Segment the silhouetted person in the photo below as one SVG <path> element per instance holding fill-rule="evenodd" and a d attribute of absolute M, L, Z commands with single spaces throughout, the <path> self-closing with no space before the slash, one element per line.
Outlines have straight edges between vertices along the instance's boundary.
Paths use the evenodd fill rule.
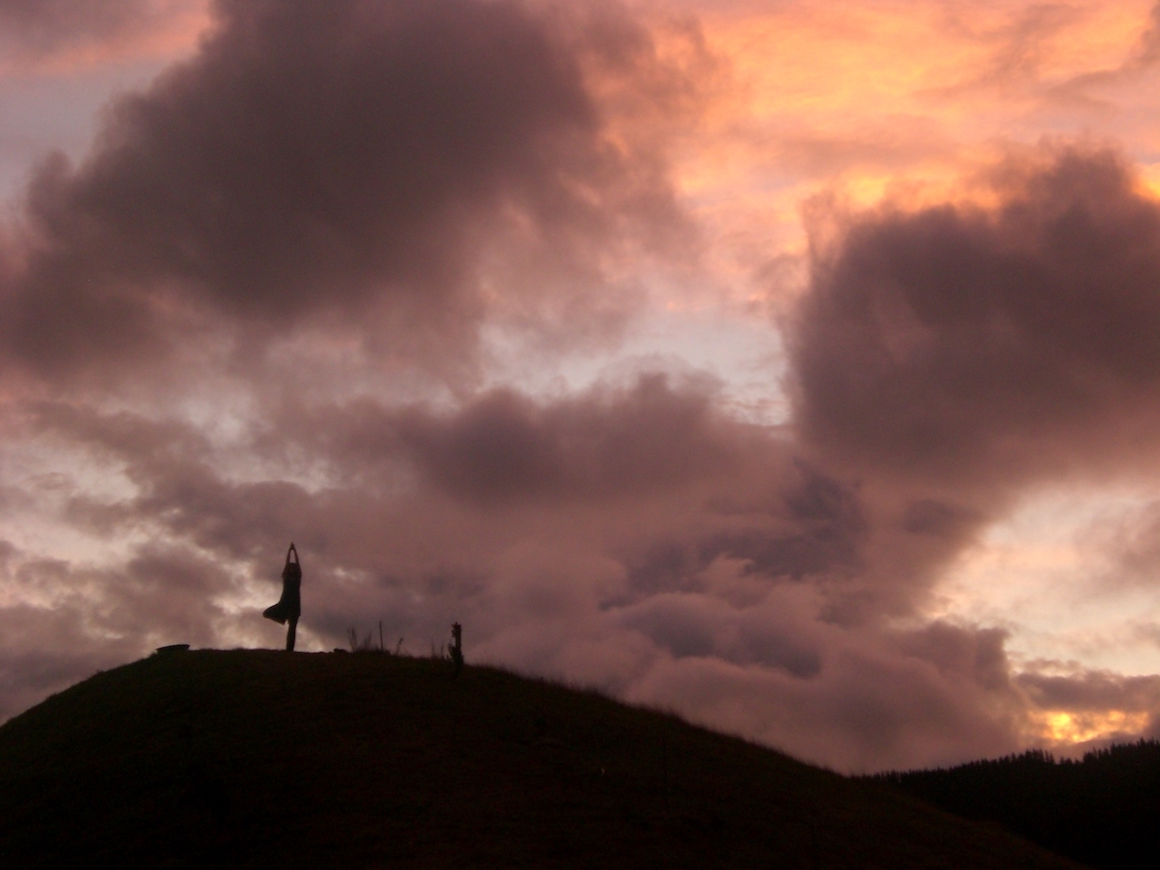
<path fill-rule="evenodd" d="M 453 678 L 458 676 L 463 667 L 464 661 L 462 650 L 462 629 L 460 624 L 456 622 L 452 626 L 452 642 L 450 648 L 450 654 L 454 664 L 454 669 Z"/>
<path fill-rule="evenodd" d="M 293 543 L 291 543 L 282 574 L 283 585 L 282 596 L 278 603 L 266 609 L 263 613 L 264 617 L 282 624 L 289 622 L 286 646 L 287 651 L 294 651 L 297 623 L 301 612 L 300 589 L 302 574 L 298 554 Z M 292 563 L 290 556 L 295 556 Z"/>

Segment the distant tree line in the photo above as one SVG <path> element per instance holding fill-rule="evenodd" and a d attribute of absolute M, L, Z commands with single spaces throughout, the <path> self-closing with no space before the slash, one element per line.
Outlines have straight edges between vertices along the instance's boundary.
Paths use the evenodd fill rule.
<path fill-rule="evenodd" d="M 994 760 L 972 762 L 955 768 L 879 774 L 871 779 L 887 783 L 943 809 L 974 820 L 996 822 L 1011 831 L 1050 850 L 1103 870 L 1160 866 L 1160 741 L 1142 740 L 1134 744 L 1118 745 L 1085 754 L 1081 760 L 1057 759 L 1047 752 L 1035 750 Z"/>

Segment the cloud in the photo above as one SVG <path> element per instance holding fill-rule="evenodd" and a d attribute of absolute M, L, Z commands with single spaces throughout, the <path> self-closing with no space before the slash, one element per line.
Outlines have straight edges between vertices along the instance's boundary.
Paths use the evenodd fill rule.
<path fill-rule="evenodd" d="M 673 704 L 698 721 L 725 727 L 847 771 L 949 763 L 973 756 L 1009 752 L 1020 744 L 1018 724 L 1021 700 L 1007 680 L 1001 640 L 990 632 L 939 624 L 917 632 L 887 633 L 844 630 L 816 618 L 808 600 L 785 589 L 740 615 L 755 637 L 777 638 L 777 646 L 766 649 L 766 666 L 759 665 L 751 655 L 730 654 L 723 648 L 661 659 L 630 690 L 634 699 Z M 786 656 L 786 635 L 803 647 Z"/>
<path fill-rule="evenodd" d="M 1052 149 L 1033 160 L 1009 163 L 995 172 L 996 207 L 942 205 L 909 213 L 889 207 L 850 219 L 837 246 L 816 251 L 812 286 L 792 333 L 797 420 L 804 437 L 833 457 L 933 485 L 1014 489 L 1044 475 L 1065 473 L 1082 464 L 1104 469 L 1140 456 L 1142 430 L 1155 418 L 1160 359 L 1153 337 L 1160 326 L 1160 304 L 1154 290 L 1160 278 L 1160 205 L 1140 191 L 1129 167 L 1114 152 L 1075 146 Z"/>
<path fill-rule="evenodd" d="M 188 0 L 130 0 L 113 4 L 90 0 L 3 0 L 0 4 L 0 22 L 5 42 L 26 52 L 35 53 L 51 51 L 71 42 L 86 41 L 105 41 L 125 34 L 143 31 L 172 16 L 186 12 L 197 4 Z"/>
<path fill-rule="evenodd" d="M 1020 676 L 1019 682 L 1034 698 L 1039 705 L 1046 709 L 1062 709 L 1082 711 L 1102 711 L 1110 709 L 1132 712 L 1141 711 L 1155 713 L 1160 711 L 1160 679 L 1154 676 L 1126 677 L 1111 673 L 1095 671 L 1083 671 L 1069 675 L 1026 674 Z"/>
<path fill-rule="evenodd" d="M 555 304 L 565 297 L 573 334 L 615 323 L 618 310 L 578 287 L 605 283 L 598 261 L 610 262 L 644 233 L 653 245 L 683 222 L 652 155 L 626 153 L 603 138 L 601 111 L 587 92 L 583 63 L 604 59 L 626 68 L 648 63 L 647 46 L 625 16 L 585 30 L 557 13 L 516 2 L 481 3 L 464 0 L 370 4 L 346 0 L 324 6 L 275 2 L 218 2 L 217 23 L 195 58 L 168 71 L 147 92 L 118 100 L 92 154 L 77 168 L 60 156 L 47 159 L 28 190 L 23 248 L 11 253 L 4 297 L 4 344 L 10 364 L 58 380 L 88 368 L 163 359 L 191 337 L 228 334 L 252 357 L 272 339 L 305 324 L 376 324 L 375 347 L 407 347 L 427 357 L 470 353 L 477 323 L 490 306 L 535 313 L 534 297 L 550 286 Z M 502 294 L 487 289 L 502 279 Z"/>
<path fill-rule="evenodd" d="M 1099 105 L 1098 101 L 1090 95 L 1091 90 L 1120 84 L 1141 78 L 1160 60 L 1160 3 L 1152 6 L 1145 26 L 1139 34 L 1135 44 L 1119 64 L 1111 68 L 1082 73 L 1055 85 L 1051 89 L 1052 95 L 1068 100 Z"/>
<path fill-rule="evenodd" d="M 97 569 L 75 566 L 64 560 L 51 560 L 29 556 L 8 544 L 0 581 L 7 592 L 17 591 L 20 599 L 0 608 L 0 715 L 6 718 L 98 669 L 115 666 L 157 646 L 179 641 L 208 646 L 220 634 L 216 623 L 224 613 L 213 599 L 230 591 L 231 580 L 211 561 L 183 547 L 147 545 L 124 564 L 113 568 Z"/>
<path fill-rule="evenodd" d="M 486 503 L 511 498 L 545 497 L 553 500 L 663 491 L 686 482 L 730 473 L 745 460 L 746 445 L 721 436 L 722 423 L 710 397 L 694 390 L 676 394 L 661 373 L 641 377 L 627 396 L 595 393 L 542 408 L 507 389 L 486 394 L 449 420 L 418 412 L 406 415 L 395 425 L 400 439 L 426 477 L 452 494 Z M 667 433 L 662 442 L 655 435 Z"/>

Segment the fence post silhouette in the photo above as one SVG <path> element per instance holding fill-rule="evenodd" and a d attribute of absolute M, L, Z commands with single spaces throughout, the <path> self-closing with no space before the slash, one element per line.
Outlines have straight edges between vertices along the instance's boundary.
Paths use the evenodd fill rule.
<path fill-rule="evenodd" d="M 449 650 L 454 666 L 453 678 L 457 677 L 461 672 L 464 662 L 462 650 L 462 626 L 457 622 L 452 624 L 452 642 Z"/>

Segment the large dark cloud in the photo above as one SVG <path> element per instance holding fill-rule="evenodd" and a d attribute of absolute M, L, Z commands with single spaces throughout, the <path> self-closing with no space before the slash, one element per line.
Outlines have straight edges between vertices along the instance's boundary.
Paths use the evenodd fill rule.
<path fill-rule="evenodd" d="M 509 497 L 542 496 L 553 500 L 665 489 L 685 482 L 733 473 L 745 459 L 746 444 L 721 437 L 721 421 L 708 396 L 694 391 L 674 393 L 664 375 L 642 377 L 625 397 L 593 395 L 544 408 L 507 390 L 485 395 L 449 420 L 421 413 L 406 416 L 397 426 L 402 443 L 412 452 L 420 469 L 439 485 L 455 494 L 488 502 Z"/>
<path fill-rule="evenodd" d="M 60 156 L 47 160 L 28 191 L 25 248 L 11 255 L 23 265 L 8 274 L 3 301 L 4 341 L 10 363 L 58 378 L 85 366 L 154 358 L 225 318 L 249 349 L 309 318 L 323 324 L 372 317 L 378 327 L 373 342 L 425 353 L 464 353 L 488 301 L 577 286 L 578 276 L 600 285 L 600 262 L 635 237 L 632 227 L 648 223 L 653 243 L 664 236 L 656 227 L 681 223 L 660 172 L 602 138 L 602 113 L 587 93 L 583 63 L 647 64 L 647 44 L 625 16 L 586 29 L 556 13 L 512 0 L 485 3 L 468 0 L 308 3 L 222 1 L 216 4 L 217 24 L 194 59 L 166 73 L 144 94 L 122 98 L 112 109 L 93 154 L 76 169 Z M 586 308 L 610 308 L 578 297 L 569 308 L 572 332 L 584 332 Z"/>
<path fill-rule="evenodd" d="M 1113 152 L 1072 147 L 1009 164 L 995 173 L 999 204 L 993 208 L 946 205 L 910 212 L 888 208 L 850 220 L 836 247 L 820 252 L 814 264 L 812 290 L 802 307 L 792 337 L 798 424 L 804 437 L 831 456 L 866 469 L 885 470 L 933 485 L 1018 487 L 1039 475 L 1064 472 L 1085 462 L 1099 469 L 1136 453 L 1144 425 L 1154 420 L 1160 383 L 1160 292 L 1160 204 L 1141 193 L 1125 162 Z"/>

